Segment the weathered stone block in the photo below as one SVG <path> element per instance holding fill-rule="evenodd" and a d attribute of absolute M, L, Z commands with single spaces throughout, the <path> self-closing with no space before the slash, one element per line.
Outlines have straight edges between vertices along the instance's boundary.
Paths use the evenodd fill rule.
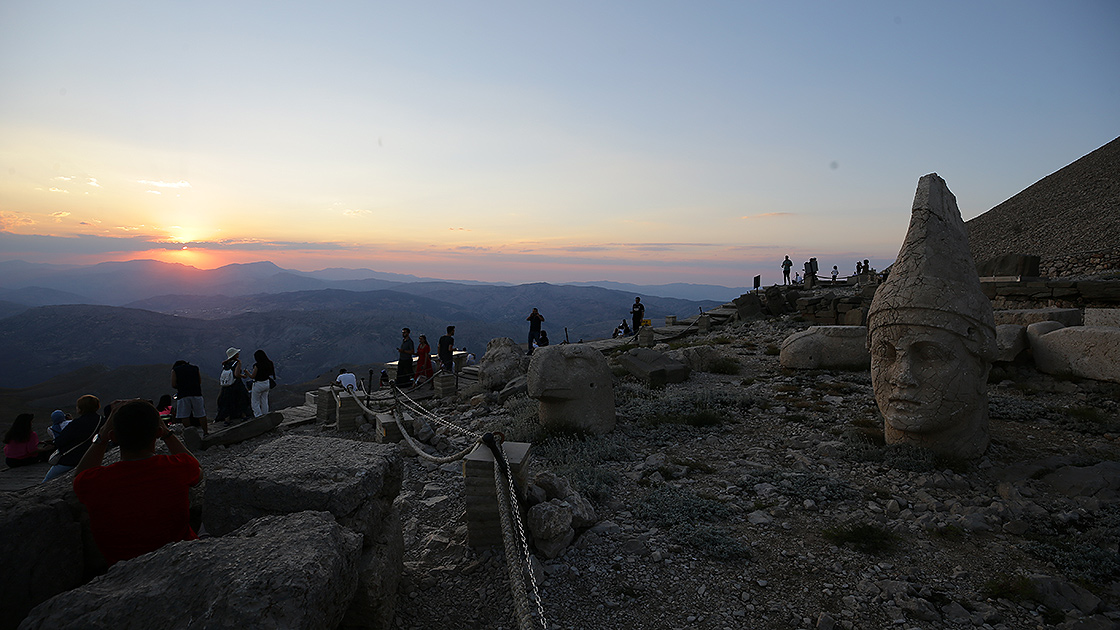
<path fill-rule="evenodd" d="M 619 357 L 620 363 L 632 374 L 645 381 L 652 387 L 658 387 L 668 383 L 674 383 L 686 381 L 691 370 L 688 366 L 675 360 L 660 352 L 646 348 L 637 348 L 629 351 Z"/>
<path fill-rule="evenodd" d="M 403 465 L 399 452 L 395 446 L 326 437 L 286 436 L 265 444 L 243 458 L 226 460 L 219 467 L 206 471 L 205 510 L 204 520 L 207 530 L 216 535 L 223 535 L 252 520 L 266 515 L 285 514 L 311 509 L 330 512 L 345 526 L 365 535 L 374 536 L 379 533 L 373 529 L 390 510 L 401 485 Z"/>
<path fill-rule="evenodd" d="M 328 513 L 306 511 L 289 515 L 260 518 L 225 536 L 171 544 L 155 552 L 115 565 L 107 574 L 68 593 L 61 594 L 36 607 L 20 627 L 28 630 L 66 628 L 112 628 L 122 630 L 196 626 L 217 629 L 276 627 L 332 630 L 341 622 L 358 585 L 358 563 L 362 537 L 338 525 Z"/>
<path fill-rule="evenodd" d="M 997 354 L 995 360 L 1006 362 L 1013 362 L 1028 346 L 1025 326 L 1014 324 L 1001 324 L 996 326 L 996 336 Z"/>
<path fill-rule="evenodd" d="M 1038 322 L 1047 321 L 1054 321 L 1059 322 L 1066 326 L 1078 326 L 1082 324 L 1082 314 L 1080 309 L 1070 308 L 1045 308 L 1043 309 L 1014 309 L 993 311 L 994 318 L 996 325 L 1009 324 L 1025 326 Z"/>
<path fill-rule="evenodd" d="M 488 342 L 486 351 L 478 366 L 478 380 L 483 387 L 489 390 L 501 390 L 508 382 L 525 373 L 522 360 L 525 356 L 525 352 L 511 339 L 507 337 L 493 339 Z"/>
<path fill-rule="evenodd" d="M 75 496 L 71 486 L 72 476 L 17 492 L 0 494 L 0 587 L 0 628 L 15 628 L 32 607 L 59 593 L 76 587 L 97 570 L 103 570 L 104 564 L 93 543 L 84 509 Z"/>
<path fill-rule="evenodd" d="M 1114 308 L 1086 308 L 1084 312 L 1084 325 L 1089 326 L 1101 326 L 1120 327 L 1120 309 Z"/>
<path fill-rule="evenodd" d="M 1039 370 L 1051 374 L 1068 374 L 1096 380 L 1120 383 L 1120 327 L 1093 327 L 1079 326 L 1062 328 L 1031 338 L 1031 344 L 1036 366 Z"/>
<path fill-rule="evenodd" d="M 806 330 L 795 333 L 783 341 L 780 353 L 780 363 L 782 367 L 796 369 L 868 369 L 870 365 L 870 354 L 867 348 L 867 328 L 863 326 L 813 326 Z"/>

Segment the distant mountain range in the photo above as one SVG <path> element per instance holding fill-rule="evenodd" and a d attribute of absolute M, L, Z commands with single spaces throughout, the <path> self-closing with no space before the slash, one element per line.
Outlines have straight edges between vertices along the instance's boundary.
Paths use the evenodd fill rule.
<path fill-rule="evenodd" d="M 0 262 L 0 345 L 6 352 L 0 367 L 0 388 L 24 388 L 96 365 L 111 371 L 124 366 L 153 365 L 162 373 L 178 358 L 190 361 L 215 374 L 228 346 L 242 347 L 246 361 L 253 351 L 262 347 L 277 364 L 281 381 L 289 385 L 313 379 L 341 365 L 374 364 L 393 360 L 403 326 L 427 335 L 433 347 L 447 325 L 457 325 L 456 342 L 481 354 L 490 338 L 508 336 L 521 343 L 526 335 L 525 317 L 533 307 L 540 309 L 553 342 L 606 337 L 627 314 L 635 295 L 641 295 L 651 319 L 668 315 L 689 316 L 724 301 L 666 298 L 635 291 L 538 283 L 513 286 L 426 281 L 402 282 L 365 276 L 368 270 L 323 270 L 329 281 L 261 262 L 208 270 L 150 261 L 76 267 Z M 103 303 L 80 303 L 91 295 L 97 296 Z"/>
<path fill-rule="evenodd" d="M 270 262 L 226 265 L 215 269 L 204 270 L 186 265 L 148 260 L 103 263 L 85 266 L 41 264 L 14 260 L 0 262 L 0 301 L 36 306 L 79 303 L 120 306 L 163 295 L 217 295 L 236 296 L 324 289 L 342 289 L 354 291 L 371 291 L 381 289 L 399 289 L 402 285 L 448 283 L 443 280 L 359 269 L 332 268 L 309 272 L 284 269 Z M 594 286 L 623 291 L 637 295 L 726 302 L 744 293 L 748 289 L 708 285 L 679 283 L 649 286 L 602 281 L 574 283 L 570 286 Z M 502 287 L 510 284 L 455 281 L 449 283 L 467 287 L 485 286 Z"/>

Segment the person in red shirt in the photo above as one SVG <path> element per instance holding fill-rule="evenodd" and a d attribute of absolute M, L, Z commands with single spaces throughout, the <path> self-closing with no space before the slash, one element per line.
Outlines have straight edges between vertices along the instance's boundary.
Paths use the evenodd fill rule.
<path fill-rule="evenodd" d="M 198 539 L 189 522 L 189 488 L 201 482 L 202 472 L 197 460 L 163 421 L 154 406 L 144 399 L 113 403 L 113 412 L 93 444 L 86 452 L 77 466 L 73 485 L 76 495 L 88 510 L 93 537 L 109 565 L 153 551 L 171 542 Z M 101 465 L 110 439 L 120 445 L 120 461 L 107 466 Z M 163 439 L 169 454 L 156 454 L 156 441 Z"/>

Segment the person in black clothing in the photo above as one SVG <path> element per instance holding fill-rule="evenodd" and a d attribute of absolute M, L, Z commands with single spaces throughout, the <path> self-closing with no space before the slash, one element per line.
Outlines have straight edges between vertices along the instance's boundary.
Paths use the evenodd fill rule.
<path fill-rule="evenodd" d="M 455 372 L 453 359 L 455 326 L 448 326 L 446 329 L 446 334 L 440 337 L 437 344 L 437 355 L 442 365 L 442 370 L 452 375 Z"/>
<path fill-rule="evenodd" d="M 268 393 L 275 384 L 275 366 L 263 349 L 259 349 L 253 354 L 255 362 L 252 370 L 245 376 L 253 380 L 251 395 L 252 410 L 255 417 L 259 417 L 269 413 Z"/>
<path fill-rule="evenodd" d="M 550 343 L 546 331 L 542 330 L 538 339 L 537 342 L 538 347 L 547 347 Z"/>
<path fill-rule="evenodd" d="M 644 319 L 645 307 L 640 301 L 640 297 L 636 297 L 635 302 L 631 309 L 633 329 L 635 333 L 640 329 L 641 321 Z"/>
<path fill-rule="evenodd" d="M 415 354 L 415 346 L 414 342 L 410 337 L 410 328 L 402 328 L 402 340 L 398 348 L 398 362 L 396 382 L 399 385 L 407 385 L 412 382 L 413 372 L 413 365 L 412 358 Z"/>
<path fill-rule="evenodd" d="M 183 422 L 184 426 L 193 426 L 202 428 L 204 436 L 208 434 L 208 420 L 205 413 L 201 385 L 201 378 L 199 368 L 182 359 L 173 364 L 171 376 L 171 387 L 176 390 L 175 417 Z"/>
<path fill-rule="evenodd" d="M 101 418 L 99 414 L 100 402 L 96 396 L 86 394 L 80 397 L 77 402 L 76 408 L 79 416 L 69 423 L 55 441 L 55 445 L 62 457 L 49 469 L 43 481 L 48 481 L 65 473 L 77 466 L 85 452 L 92 444 L 93 439 L 101 427 Z"/>
<path fill-rule="evenodd" d="M 215 421 L 250 419 L 253 417 L 249 394 L 242 377 L 244 371 L 240 358 L 240 349 L 231 346 L 227 351 L 227 359 L 222 362 L 222 369 L 219 382 L 221 388 L 217 401 L 218 408 Z"/>
<path fill-rule="evenodd" d="M 527 354 L 532 354 L 534 343 L 539 340 L 541 328 L 541 324 L 544 320 L 544 316 L 539 313 L 537 308 L 533 308 L 531 313 L 526 319 L 530 324 L 528 339 L 528 350 Z"/>

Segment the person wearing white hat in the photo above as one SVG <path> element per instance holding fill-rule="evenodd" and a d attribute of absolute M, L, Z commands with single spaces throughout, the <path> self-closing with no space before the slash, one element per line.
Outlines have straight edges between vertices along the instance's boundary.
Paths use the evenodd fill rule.
<path fill-rule="evenodd" d="M 250 398 L 242 378 L 243 371 L 240 359 L 240 348 L 231 347 L 226 350 L 226 359 L 222 364 L 222 369 L 219 379 L 221 390 L 218 397 L 217 405 L 218 409 L 215 421 L 236 420 L 247 419 L 253 417 L 250 404 Z"/>

